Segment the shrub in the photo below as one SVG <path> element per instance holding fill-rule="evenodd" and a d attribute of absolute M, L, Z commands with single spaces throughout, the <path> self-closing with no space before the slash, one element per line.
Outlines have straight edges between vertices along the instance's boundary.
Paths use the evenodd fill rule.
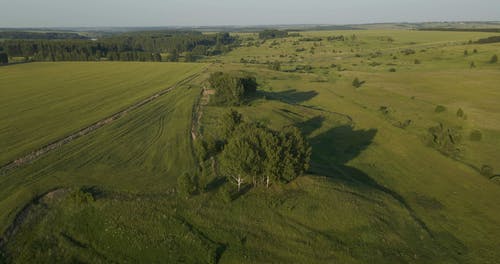
<path fill-rule="evenodd" d="M 404 54 L 404 55 L 408 55 L 415 54 L 415 51 L 412 49 L 405 49 L 400 52 Z"/>
<path fill-rule="evenodd" d="M 411 126 L 412 120 L 408 119 L 409 120 L 402 121 L 404 122 L 398 121 L 396 123 L 392 124 L 396 127 L 403 129 L 407 128 L 410 124 Z"/>
<path fill-rule="evenodd" d="M 498 57 L 496 54 L 492 56 L 490 60 L 490 63 L 497 63 L 498 59 Z"/>
<path fill-rule="evenodd" d="M 470 136 L 470 140 L 473 141 L 481 141 L 482 139 L 482 135 L 481 131 L 477 130 L 475 130 L 471 132 Z"/>
<path fill-rule="evenodd" d="M 71 194 L 71 197 L 76 204 L 80 205 L 89 203 L 94 202 L 94 198 L 92 194 L 81 189 L 79 189 L 77 190 Z"/>
<path fill-rule="evenodd" d="M 396 72 L 396 69 L 395 68 L 391 68 L 390 67 L 389 72 Z"/>
<path fill-rule="evenodd" d="M 365 82 L 364 81 L 360 81 L 358 77 L 357 77 L 353 80 L 352 85 L 353 86 L 356 88 L 357 88 L 361 87 Z"/>
<path fill-rule="evenodd" d="M 387 106 L 380 106 L 379 110 L 382 114 L 386 115 L 390 113 L 391 109 Z"/>
<path fill-rule="evenodd" d="M 440 113 L 446 111 L 446 107 L 442 105 L 438 105 L 437 107 L 436 105 L 435 111 L 436 113 Z"/>
<path fill-rule="evenodd" d="M 414 64 L 421 64 L 421 61 L 417 59 L 415 59 L 414 62 Z"/>

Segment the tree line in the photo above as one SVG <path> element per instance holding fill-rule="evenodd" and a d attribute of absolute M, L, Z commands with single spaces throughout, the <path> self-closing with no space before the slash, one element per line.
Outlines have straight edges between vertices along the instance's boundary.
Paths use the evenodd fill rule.
<path fill-rule="evenodd" d="M 103 58 L 109 60 L 132 61 L 162 61 L 161 53 L 169 53 L 167 60 L 172 61 L 177 61 L 181 53 L 185 53 L 190 61 L 194 61 L 197 56 L 206 56 L 215 55 L 229 51 L 237 39 L 227 33 L 205 34 L 194 32 L 141 32 L 127 33 L 105 38 L 97 41 L 89 40 L 7 40 L 0 43 L 0 48 L 4 50 L 10 57 L 24 57 L 36 61 L 88 61 L 99 60 Z"/>
<path fill-rule="evenodd" d="M 89 38 L 76 33 L 64 32 L 38 32 L 16 31 L 0 31 L 0 39 L 23 39 L 27 40 L 32 39 L 43 39 L 47 40 L 62 39 L 87 39 Z"/>
<path fill-rule="evenodd" d="M 286 31 L 277 30 L 273 29 L 269 29 L 259 32 L 259 38 L 262 39 L 269 39 L 280 38 L 284 38 L 288 36 L 288 32 Z"/>

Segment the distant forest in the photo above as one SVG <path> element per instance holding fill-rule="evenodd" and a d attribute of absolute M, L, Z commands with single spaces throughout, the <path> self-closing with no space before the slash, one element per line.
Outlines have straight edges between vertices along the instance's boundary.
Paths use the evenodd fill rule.
<path fill-rule="evenodd" d="M 0 39 L 23 39 L 27 40 L 40 39 L 38 40 L 44 39 L 48 40 L 59 39 L 87 39 L 89 38 L 76 33 L 56 32 L 37 32 L 15 31 L 0 31 Z"/>
<path fill-rule="evenodd" d="M 92 61 L 104 59 L 114 61 L 178 61 L 180 54 L 184 54 L 185 61 L 194 61 L 201 56 L 209 56 L 224 53 L 230 50 L 236 39 L 226 33 L 204 34 L 194 31 L 151 31 L 149 32 L 134 32 L 121 34 L 97 40 L 81 39 L 33 39 L 33 33 L 26 33 L 27 39 L 8 39 L 0 42 L 0 51 L 7 53 L 9 57 L 24 57 L 28 60 L 37 61 Z M 168 58 L 161 58 L 167 52 Z M 65 36 L 70 33 L 57 33 Z M 7 34 L 13 32 L 0 32 Z"/>

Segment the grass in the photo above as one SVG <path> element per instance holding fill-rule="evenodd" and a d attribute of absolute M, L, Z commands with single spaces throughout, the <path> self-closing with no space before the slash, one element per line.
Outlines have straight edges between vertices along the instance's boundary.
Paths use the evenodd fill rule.
<path fill-rule="evenodd" d="M 0 164 L 4 164 L 36 148 L 76 131 L 158 91 L 165 89 L 186 77 L 200 70 L 203 65 L 199 64 L 150 63 L 35 63 L 9 66 L 0 68 L 0 88 L 2 95 L 0 99 L 0 149 Z"/>
<path fill-rule="evenodd" d="M 271 190 L 255 187 L 228 204 L 218 194 L 220 186 L 226 183 L 211 170 L 210 163 L 199 177 L 207 190 L 190 199 L 181 199 L 175 192 L 175 179 L 185 171 L 197 173 L 198 165 L 191 151 L 190 134 L 191 110 L 207 74 L 92 134 L 79 139 L 29 165 L 0 178 L 0 225 L 4 231 L 20 210 L 35 197 L 57 188 L 69 188 L 69 192 L 55 199 L 44 198 L 33 205 L 19 231 L 3 248 L 8 261 L 22 263 L 34 258 L 47 262 L 84 262 L 291 263 L 494 263 L 498 258 L 500 215 L 500 185 L 483 176 L 475 169 L 487 163 L 498 173 L 500 166 L 500 134 L 496 84 L 500 81 L 496 73 L 500 66 L 486 63 L 491 54 L 500 53 L 500 44 L 468 45 L 468 40 L 492 35 L 488 33 L 390 31 L 368 30 L 364 31 L 301 32 L 304 36 L 357 35 L 357 40 L 343 43 L 322 41 L 316 45 L 314 54 L 307 52 L 314 42 L 293 43 L 299 38 L 280 39 L 276 49 L 264 44 L 259 47 L 243 47 L 216 59 L 225 62 L 212 65 L 211 70 L 244 70 L 256 74 L 261 85 L 259 94 L 246 106 L 237 107 L 247 121 L 263 122 L 276 129 L 292 124 L 300 127 L 313 146 L 312 166 L 306 175 L 287 185 L 274 185 Z M 463 138 L 459 145 L 461 155 L 452 159 L 428 145 L 428 128 L 439 123 L 462 128 Z M 203 113 L 201 129 L 204 137 L 218 136 L 219 117 L 225 108 L 206 106 Z M 285 67 L 293 68 L 298 65 L 312 65 L 311 73 L 270 71 L 266 65 L 239 63 L 241 57 L 256 57 L 260 62 L 281 60 Z M 84 192 L 92 193 L 95 201 L 82 202 L 74 193 L 83 186 Z M 481 141 L 470 141 L 468 134 L 475 130 L 481 131 Z M 355 77 L 367 82 L 357 90 L 351 85 Z M 477 49 L 478 53 L 464 57 L 463 49 Z M 295 58 L 295 49 L 302 46 L 308 50 Z M 417 53 L 405 56 L 400 51 L 410 47 Z M 464 109 L 467 119 L 457 117 L 456 110 Z M 444 105 L 447 110 L 440 113 L 435 112 L 436 105 Z M 330 64 L 340 64 L 348 70 L 339 71 Z M 396 123 L 413 120 L 408 126 L 402 128 Z M 470 69 L 469 62 L 474 59 L 477 68 Z M 381 41 L 389 35 L 395 42 Z M 279 55 L 291 54 L 295 60 Z M 388 72 L 389 67 L 395 67 L 397 72 Z M 369 66 L 374 60 L 381 65 Z M 379 50 L 382 55 L 371 58 Z M 422 64 L 413 64 L 417 58 Z"/>

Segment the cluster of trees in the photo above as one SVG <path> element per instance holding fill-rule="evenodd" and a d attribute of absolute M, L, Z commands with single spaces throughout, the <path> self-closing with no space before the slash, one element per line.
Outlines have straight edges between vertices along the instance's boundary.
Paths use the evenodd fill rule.
<path fill-rule="evenodd" d="M 477 40 L 476 43 L 481 44 L 497 43 L 500 42 L 500 36 L 494 36 L 490 37 Z"/>
<path fill-rule="evenodd" d="M 284 31 L 272 29 L 269 29 L 259 32 L 259 38 L 262 39 L 266 39 L 283 38 L 288 37 L 288 35 L 289 35 L 287 31 Z"/>
<path fill-rule="evenodd" d="M 301 175 L 308 169 L 311 155 L 311 147 L 300 131 L 294 127 L 286 127 L 277 132 L 261 124 L 252 122 L 248 123 L 243 121 L 242 115 L 231 109 L 221 117 L 220 138 L 216 139 L 211 138 L 196 142 L 197 152 L 201 160 L 206 160 L 212 157 L 218 156 L 220 173 L 237 186 L 239 191 L 244 184 L 250 184 L 254 186 L 263 185 L 267 187 L 274 183 L 287 183 Z M 182 190 L 195 191 L 196 185 L 190 177 L 184 175 L 180 181 L 180 186 L 190 186 Z"/>
<path fill-rule="evenodd" d="M 335 36 L 330 36 L 326 39 L 329 41 L 345 41 L 345 37 L 342 35 L 337 35 Z"/>
<path fill-rule="evenodd" d="M 287 127 L 279 131 L 275 131 L 260 124 L 256 123 L 243 123 L 236 126 L 225 146 L 220 157 L 220 168 L 222 173 L 232 182 L 238 186 L 238 192 L 243 184 L 251 182 L 253 186 L 262 185 L 269 187 L 271 183 L 280 182 L 289 182 L 302 174 L 308 169 L 311 153 L 311 147 L 298 129 L 294 127 Z"/>
<path fill-rule="evenodd" d="M 161 53 L 170 53 L 168 60 L 173 61 L 177 61 L 181 53 L 189 54 L 189 60 L 194 61 L 197 56 L 207 56 L 214 55 L 229 51 L 235 42 L 235 38 L 231 37 L 228 33 L 206 34 L 199 32 L 135 32 L 109 37 L 98 41 L 86 40 L 7 40 L 0 43 L 0 47 L 11 57 L 30 57 L 36 61 L 82 61 L 99 60 L 104 57 L 110 60 L 137 61 L 161 61 Z"/>
<path fill-rule="evenodd" d="M 498 57 L 496 54 L 492 56 L 489 62 L 492 63 L 497 63 L 498 61 Z"/>
<path fill-rule="evenodd" d="M 209 82 L 212 88 L 214 88 L 216 92 L 215 96 L 213 99 L 214 103 L 218 105 L 238 105 L 242 104 L 247 97 L 255 93 L 257 89 L 257 82 L 255 77 L 247 74 L 241 73 L 232 73 L 214 72 L 209 78 Z"/>

